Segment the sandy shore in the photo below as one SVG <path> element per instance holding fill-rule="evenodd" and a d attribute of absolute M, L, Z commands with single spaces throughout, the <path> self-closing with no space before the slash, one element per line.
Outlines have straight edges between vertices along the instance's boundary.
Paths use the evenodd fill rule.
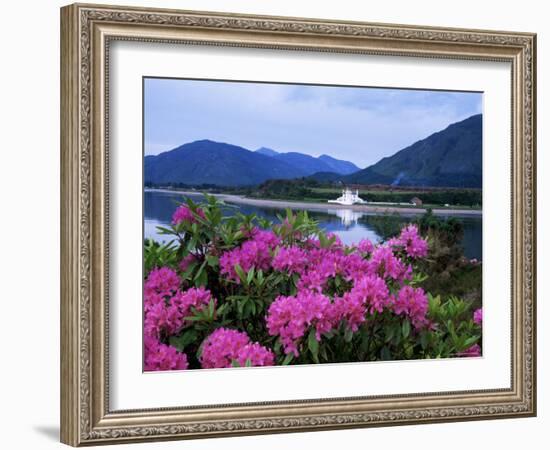
<path fill-rule="evenodd" d="M 352 206 L 323 203 L 315 203 L 285 200 L 258 199 L 245 197 L 231 194 L 209 194 L 228 203 L 248 205 L 260 207 L 275 208 L 288 208 L 296 210 L 315 210 L 319 211 L 336 210 L 350 210 L 367 213 L 397 213 L 407 215 L 424 214 L 426 209 L 413 207 L 409 208 L 390 205 L 386 206 L 380 205 L 350 205 Z M 444 208 L 432 209 L 434 215 L 457 216 L 472 216 L 476 217 L 482 215 L 482 210 L 476 210 Z M 162 192 L 186 195 L 201 195 L 200 191 L 183 191 L 164 189 L 146 189 L 146 191 L 153 192 Z"/>

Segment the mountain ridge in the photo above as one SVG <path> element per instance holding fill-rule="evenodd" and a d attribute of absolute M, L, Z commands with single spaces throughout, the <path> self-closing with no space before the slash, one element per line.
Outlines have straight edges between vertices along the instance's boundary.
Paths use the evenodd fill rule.
<path fill-rule="evenodd" d="M 343 183 L 444 187 L 482 188 L 482 114 L 476 114 L 458 122 L 452 123 L 445 128 L 409 145 L 390 156 L 383 158 L 376 163 L 350 175 L 340 178 Z"/>
<path fill-rule="evenodd" d="M 419 140 L 370 166 L 360 169 L 349 161 L 339 160 L 328 155 L 322 155 L 318 158 L 298 152 L 281 152 L 265 147 L 252 151 L 239 146 L 205 139 L 184 144 L 169 151 L 154 156 L 150 155 L 144 158 L 144 179 L 147 184 L 180 183 L 189 185 L 248 186 L 259 184 L 269 179 L 287 179 L 309 177 L 322 182 L 341 182 L 345 184 L 375 184 L 413 186 L 480 188 L 482 184 L 482 115 L 478 114 L 451 124 L 439 131 Z"/>
<path fill-rule="evenodd" d="M 180 183 L 190 185 L 197 185 L 208 184 L 222 186 L 240 186 L 255 185 L 270 179 L 288 179 L 306 177 L 317 172 L 334 170 L 333 166 L 317 158 L 297 152 L 280 153 L 270 148 L 262 147 L 254 151 L 236 145 L 203 139 L 181 145 L 171 150 L 155 155 L 149 155 L 144 158 L 144 179 L 146 183 L 160 184 L 167 183 Z M 343 175 L 349 173 L 350 162 L 333 159 L 333 165 L 338 164 L 349 171 L 338 174 Z"/>

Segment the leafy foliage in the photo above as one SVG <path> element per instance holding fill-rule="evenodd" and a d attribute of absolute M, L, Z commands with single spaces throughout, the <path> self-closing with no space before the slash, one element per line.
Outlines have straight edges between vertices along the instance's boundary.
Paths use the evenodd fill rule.
<path fill-rule="evenodd" d="M 145 269 L 145 308 L 146 370 L 163 370 L 167 368 L 234 367 L 276 364 L 280 365 L 476 356 L 481 338 L 481 326 L 472 319 L 471 303 L 455 297 L 444 298 L 425 293 L 421 287 L 428 277 L 422 269 L 426 264 L 432 226 L 420 224 L 420 230 L 428 230 L 428 241 L 419 236 L 417 226 L 404 227 L 399 236 L 377 246 L 365 240 L 354 246 L 344 246 L 335 235 L 323 233 L 306 211 L 295 213 L 289 210 L 274 224 L 253 215 L 236 214 L 224 217 L 223 209 L 229 207 L 207 194 L 200 206 L 189 199 L 176 211 L 172 225 L 159 230 L 171 239 L 167 245 L 147 240 L 144 247 Z"/>

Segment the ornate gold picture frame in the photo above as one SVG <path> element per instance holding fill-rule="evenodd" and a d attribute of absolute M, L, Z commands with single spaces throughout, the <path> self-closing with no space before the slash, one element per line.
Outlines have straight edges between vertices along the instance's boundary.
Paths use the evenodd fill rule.
<path fill-rule="evenodd" d="M 61 8 L 61 441 L 74 446 L 156 440 L 322 430 L 361 427 L 534 416 L 536 412 L 536 157 L 535 89 L 536 85 L 536 35 L 528 33 L 440 28 L 278 17 L 264 17 L 233 14 L 75 4 Z M 113 410 L 110 404 L 109 367 L 109 185 L 109 69 L 110 45 L 116 41 L 128 41 L 284 50 L 412 57 L 472 61 L 499 61 L 511 64 L 511 183 L 511 322 L 511 387 L 470 391 L 410 393 L 381 396 L 296 400 L 218 405 L 130 410 Z"/>

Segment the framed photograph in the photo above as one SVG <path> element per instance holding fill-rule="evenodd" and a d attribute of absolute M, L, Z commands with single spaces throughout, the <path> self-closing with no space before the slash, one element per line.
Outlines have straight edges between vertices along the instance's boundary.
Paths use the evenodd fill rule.
<path fill-rule="evenodd" d="M 61 8 L 61 233 L 61 441 L 69 445 L 83 445 L 532 416 L 536 414 L 535 259 L 536 35 L 529 33 L 457 29 L 76 4 Z"/>

